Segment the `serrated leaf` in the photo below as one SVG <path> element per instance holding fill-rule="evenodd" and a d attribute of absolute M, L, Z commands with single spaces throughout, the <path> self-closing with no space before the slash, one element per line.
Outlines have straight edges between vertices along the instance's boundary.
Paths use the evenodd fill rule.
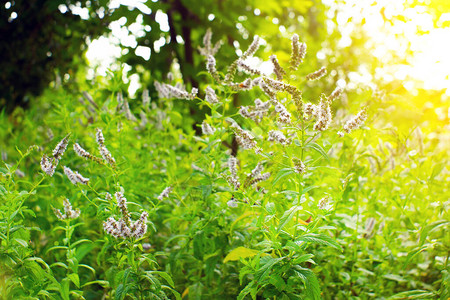
<path fill-rule="evenodd" d="M 312 299 L 317 300 L 321 299 L 321 291 L 320 286 L 318 280 L 316 276 L 311 270 L 303 268 L 295 268 L 298 269 L 294 272 L 301 278 L 305 286 L 307 296 Z"/>
<path fill-rule="evenodd" d="M 335 240 L 328 236 L 323 234 L 319 234 L 309 233 L 298 238 L 295 242 L 298 243 L 305 242 L 310 243 L 314 243 L 333 247 L 342 251 L 342 249 L 338 243 Z"/>
<path fill-rule="evenodd" d="M 242 289 L 237 298 L 237 300 L 242 300 L 255 288 L 255 284 L 254 281 L 252 281 L 243 288 L 245 289 Z"/>
<path fill-rule="evenodd" d="M 68 278 L 74 283 L 77 288 L 80 288 L 80 283 L 78 274 L 74 273 L 70 273 L 72 274 L 67 275 L 67 279 Z"/>
<path fill-rule="evenodd" d="M 264 280 L 269 274 L 272 269 L 273 266 L 281 260 L 284 258 L 273 258 L 269 256 L 266 256 L 265 259 L 267 260 L 257 271 L 254 276 L 254 280 L 257 282 L 260 282 Z"/>
<path fill-rule="evenodd" d="M 175 288 L 175 285 L 173 280 L 170 275 L 165 272 L 160 271 L 156 271 L 153 273 L 157 274 L 166 280 L 172 288 Z"/>
<path fill-rule="evenodd" d="M 165 288 L 170 290 L 175 297 L 176 300 L 182 300 L 182 298 L 179 292 L 178 293 L 175 289 L 165 285 L 162 285 L 162 288 Z"/>
<path fill-rule="evenodd" d="M 269 281 L 270 283 L 271 284 L 276 287 L 279 291 L 283 291 L 285 289 L 286 283 L 282 277 L 278 275 L 275 275 L 271 276 Z"/>
<path fill-rule="evenodd" d="M 314 254 L 304 254 L 300 256 L 295 258 L 294 259 L 292 263 L 295 264 L 299 264 L 307 261 L 314 264 L 316 263 L 311 259 L 314 257 Z"/>
<path fill-rule="evenodd" d="M 294 206 L 292 207 L 284 213 L 280 220 L 280 224 L 277 231 L 278 233 L 282 230 L 285 225 L 291 221 L 295 214 L 300 208 L 301 210 L 301 206 Z"/>

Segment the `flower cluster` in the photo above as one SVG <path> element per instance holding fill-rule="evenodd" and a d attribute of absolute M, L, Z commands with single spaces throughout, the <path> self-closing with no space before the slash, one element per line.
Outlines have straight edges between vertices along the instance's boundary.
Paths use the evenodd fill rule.
<path fill-rule="evenodd" d="M 331 102 L 338 98 L 339 98 L 343 91 L 342 88 L 338 87 L 336 87 L 334 91 L 328 96 L 328 100 Z"/>
<path fill-rule="evenodd" d="M 348 121 L 346 123 L 343 128 L 346 133 L 350 133 L 351 131 L 360 127 L 364 122 L 367 118 L 366 108 L 363 108 L 357 115 L 353 117 Z M 342 136 L 343 136 L 343 133 L 342 132 L 338 133 Z"/>
<path fill-rule="evenodd" d="M 270 176 L 270 173 L 268 172 L 263 174 L 262 174 L 257 177 L 256 177 L 250 181 L 250 185 L 253 185 L 261 181 L 267 180 Z"/>
<path fill-rule="evenodd" d="M 260 76 L 262 72 L 249 65 L 245 62 L 239 59 L 237 63 L 241 70 L 250 75 L 256 75 Z"/>
<path fill-rule="evenodd" d="M 247 90 L 251 89 L 254 85 L 255 84 L 253 80 L 250 78 L 248 78 L 243 81 L 243 82 L 233 85 L 232 84 L 232 88 L 236 89 L 237 90 Z"/>
<path fill-rule="evenodd" d="M 41 159 L 40 164 L 41 168 L 47 175 L 52 176 L 53 176 L 54 172 L 55 172 L 58 161 L 53 158 L 49 158 L 46 154 L 44 154 Z"/>
<path fill-rule="evenodd" d="M 69 142 L 69 138 L 70 134 L 68 134 L 59 142 L 55 148 L 52 153 L 53 157 L 57 160 L 60 160 L 66 149 Z"/>
<path fill-rule="evenodd" d="M 254 100 L 255 105 L 254 107 L 242 106 L 239 111 L 239 112 L 243 117 L 251 119 L 258 123 L 268 112 L 270 106 L 270 102 L 268 101 L 264 102 L 259 99 Z"/>
<path fill-rule="evenodd" d="M 281 131 L 275 130 L 271 130 L 268 134 L 268 141 L 276 141 L 281 144 L 284 145 L 288 145 L 290 142 L 290 140 L 286 138 L 286 137 Z"/>
<path fill-rule="evenodd" d="M 96 109 L 99 109 L 99 107 L 96 102 L 95 102 L 93 98 L 88 92 L 84 91 L 82 93 L 84 98 Z"/>
<path fill-rule="evenodd" d="M 319 105 L 313 113 L 313 116 L 314 114 L 316 118 L 316 122 L 314 125 L 314 130 L 321 131 L 322 131 L 326 130 L 329 126 L 332 120 L 332 116 L 331 112 L 330 103 L 325 95 L 322 94 L 321 97 Z"/>
<path fill-rule="evenodd" d="M 202 126 L 202 133 L 206 135 L 213 135 L 215 131 L 215 128 L 208 124 L 207 122 L 203 121 Z"/>
<path fill-rule="evenodd" d="M 142 238 L 147 231 L 147 224 L 148 213 L 144 211 L 138 220 L 132 223 L 127 206 L 127 201 L 122 192 L 116 192 L 115 197 L 117 201 L 117 204 L 121 211 L 122 217 L 118 221 L 113 217 L 109 217 L 103 224 L 104 231 L 112 236 L 116 238 L 124 238 L 124 239 L 132 237 L 137 238 Z"/>
<path fill-rule="evenodd" d="M 259 36 L 255 35 L 253 40 L 249 47 L 248 48 L 242 55 L 240 59 L 243 60 L 247 59 L 249 57 L 253 56 L 254 54 L 258 49 L 260 45 L 260 40 Z"/>
<path fill-rule="evenodd" d="M 101 163 L 101 159 L 97 157 L 94 156 L 87 151 L 83 148 L 77 143 L 76 142 L 73 146 L 73 149 L 76 154 L 80 157 L 98 162 L 99 163 Z"/>
<path fill-rule="evenodd" d="M 214 89 L 208 86 L 205 90 L 206 93 L 205 100 L 206 101 L 212 104 L 214 103 L 218 103 L 219 101 L 216 94 L 215 93 Z"/>
<path fill-rule="evenodd" d="M 278 80 L 275 80 L 271 78 L 265 77 L 267 78 L 263 78 L 263 81 L 272 89 L 276 91 L 284 91 L 289 93 L 293 95 L 299 92 L 297 88 L 296 87 Z"/>
<path fill-rule="evenodd" d="M 241 184 L 240 183 L 239 178 L 237 174 L 237 159 L 233 156 L 228 159 L 228 166 L 230 174 L 230 175 L 228 178 L 228 182 L 233 186 L 235 190 L 238 190 L 239 189 Z"/>
<path fill-rule="evenodd" d="M 278 114 L 278 122 L 281 123 L 286 124 L 290 124 L 291 122 L 291 115 L 287 110 L 284 105 L 277 101 L 275 105 L 275 110 Z"/>
<path fill-rule="evenodd" d="M 80 210 L 79 209 L 73 210 L 71 204 L 67 198 L 65 198 L 64 201 L 64 214 L 58 209 L 53 208 L 55 215 L 56 215 L 58 219 L 62 220 L 69 219 L 73 219 L 78 218 L 80 214 Z"/>
<path fill-rule="evenodd" d="M 86 185 L 89 181 L 89 179 L 84 177 L 79 173 L 77 171 L 73 171 L 69 168 L 65 166 L 64 167 L 64 172 L 71 182 L 75 185 L 78 183 L 80 183 Z"/>
<path fill-rule="evenodd" d="M 319 200 L 318 208 L 322 210 L 326 210 L 328 211 L 332 210 L 333 206 L 329 203 L 329 196 L 326 196 Z"/>
<path fill-rule="evenodd" d="M 271 54 L 270 59 L 274 67 L 274 69 L 273 70 L 277 78 L 277 80 L 282 80 L 284 75 L 286 74 L 285 70 L 282 68 L 277 59 L 276 55 L 272 55 Z"/>
<path fill-rule="evenodd" d="M 234 197 L 233 197 L 227 202 L 227 206 L 231 208 L 236 208 L 238 205 L 238 203 Z"/>
<path fill-rule="evenodd" d="M 222 44 L 222 42 L 220 39 L 213 47 L 211 41 L 212 36 L 212 32 L 210 28 L 208 28 L 205 35 L 204 34 L 203 43 L 204 47 L 199 47 L 198 49 L 201 55 L 205 56 L 206 57 L 210 55 L 213 56 L 217 53 L 220 48 Z"/>
<path fill-rule="evenodd" d="M 314 72 L 307 75 L 306 78 L 308 80 L 315 80 L 319 79 L 324 76 L 326 75 L 327 71 L 325 67 L 321 67 L 320 69 Z"/>
<path fill-rule="evenodd" d="M 144 108 L 148 108 L 150 104 L 150 100 L 149 91 L 148 89 L 144 89 L 142 95 L 142 104 Z"/>
<path fill-rule="evenodd" d="M 106 147 L 104 143 L 105 142 L 103 134 L 101 129 L 97 127 L 96 132 L 96 140 L 99 147 L 99 151 L 105 161 L 109 164 L 114 167 L 115 165 L 115 160 L 112 156 L 108 149 Z"/>
<path fill-rule="evenodd" d="M 213 55 L 208 55 L 206 66 L 207 71 L 208 71 L 217 82 L 219 82 L 221 81 L 219 75 L 219 74 L 216 68 L 216 61 Z"/>
<path fill-rule="evenodd" d="M 299 40 L 299 36 L 296 34 L 294 34 L 291 39 L 292 43 L 292 51 L 290 63 L 293 70 L 296 70 L 301 62 L 302 62 L 305 56 L 306 52 L 306 44 L 304 43 L 300 43 Z"/>
<path fill-rule="evenodd" d="M 197 88 L 192 88 L 191 93 L 188 93 L 181 84 L 177 83 L 177 85 L 175 86 L 163 83 L 159 83 L 158 81 L 155 81 L 155 87 L 157 91 L 160 98 L 176 98 L 180 99 L 193 100 L 197 96 L 198 90 Z"/>
<path fill-rule="evenodd" d="M 261 88 L 266 95 L 269 96 L 270 100 L 272 101 L 276 100 L 276 94 L 269 86 L 264 80 L 260 80 L 259 83 L 260 88 Z"/>
<path fill-rule="evenodd" d="M 250 149 L 255 148 L 257 144 L 250 132 L 242 129 L 237 124 L 233 124 L 232 129 L 233 127 L 236 136 L 236 140 L 239 145 L 244 149 Z"/>
<path fill-rule="evenodd" d="M 306 171 L 306 167 L 303 162 L 299 159 L 297 158 L 293 158 L 294 167 L 294 171 L 297 173 L 301 174 L 305 172 Z"/>
<path fill-rule="evenodd" d="M 254 40 L 253 41 L 247 50 L 243 53 L 241 57 L 235 60 L 228 68 L 224 81 L 225 84 L 233 86 L 234 75 L 235 75 L 238 65 L 240 65 L 244 70 L 253 74 L 252 72 L 260 72 L 256 70 L 255 70 L 249 66 L 244 63 L 245 60 L 253 55 L 258 49 L 260 44 L 259 43 L 259 38 L 258 36 L 254 36 Z"/>
<path fill-rule="evenodd" d="M 170 186 L 168 187 L 166 187 L 161 193 L 158 197 L 157 199 L 161 201 L 165 198 L 168 198 L 170 193 L 171 192 L 173 188 Z"/>
<path fill-rule="evenodd" d="M 41 168 L 47 175 L 52 176 L 53 176 L 60 159 L 61 159 L 66 149 L 69 142 L 69 139 L 70 133 L 64 137 L 57 145 L 54 149 L 52 153 L 52 157 L 48 157 L 45 153 L 42 157 L 40 162 Z"/>
<path fill-rule="evenodd" d="M 119 104 L 119 112 L 124 113 L 127 120 L 134 122 L 138 121 L 137 120 L 136 116 L 131 112 L 128 101 L 127 100 L 123 98 L 123 96 L 121 92 L 120 92 L 118 93 L 117 94 L 117 100 Z"/>
<path fill-rule="evenodd" d="M 264 167 L 261 162 L 258 162 L 258 163 L 256 166 L 247 177 L 246 183 L 250 184 L 248 185 L 253 185 L 259 182 L 266 180 L 270 177 L 270 173 L 269 172 L 262 174 L 261 174 L 264 169 Z"/>
<path fill-rule="evenodd" d="M 303 107 L 303 116 L 305 120 L 307 120 L 314 116 L 316 116 L 316 113 L 318 109 L 317 105 L 310 103 L 305 103 Z"/>

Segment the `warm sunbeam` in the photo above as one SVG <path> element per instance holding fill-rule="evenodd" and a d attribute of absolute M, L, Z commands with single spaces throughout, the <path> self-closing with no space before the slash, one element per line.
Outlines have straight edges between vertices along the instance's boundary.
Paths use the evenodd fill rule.
<path fill-rule="evenodd" d="M 374 1 L 364 1 L 350 0 L 336 6 L 339 10 L 337 18 L 338 24 L 343 35 L 343 40 L 351 41 L 349 36 L 357 31 L 362 30 L 368 37 L 365 48 L 373 54 L 378 60 L 379 64 L 375 70 L 375 79 L 388 82 L 395 78 L 402 81 L 405 88 L 413 93 L 417 93 L 416 88 L 439 90 L 446 90 L 446 94 L 450 97 L 450 58 L 448 54 L 450 50 L 450 14 L 448 13 L 435 17 L 427 10 L 427 5 L 409 5 L 407 0 L 393 1 L 388 0 Z"/>

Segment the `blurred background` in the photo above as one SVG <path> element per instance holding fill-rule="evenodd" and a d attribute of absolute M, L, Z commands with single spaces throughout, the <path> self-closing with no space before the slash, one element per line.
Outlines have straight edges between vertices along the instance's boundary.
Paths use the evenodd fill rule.
<path fill-rule="evenodd" d="M 130 97 L 137 97 L 142 91 L 142 87 L 152 88 L 154 80 L 162 81 L 169 71 L 179 72 L 186 84 L 197 86 L 204 70 L 204 62 L 197 49 L 202 45 L 202 38 L 208 28 L 212 29 L 214 41 L 223 40 L 223 45 L 216 58 L 219 66 L 226 66 L 251 42 L 253 35 L 260 35 L 269 45 L 261 56 L 264 60 L 272 53 L 278 54 L 280 61 L 287 61 L 290 48 L 289 37 L 296 32 L 308 46 L 308 65 L 303 66 L 306 73 L 324 64 L 331 72 L 329 82 L 361 94 L 365 88 L 389 96 L 389 100 L 401 103 L 402 109 L 415 111 L 412 117 L 404 114 L 398 118 L 424 118 L 442 125 L 448 123 L 450 87 L 450 2 L 443 0 L 355 1 L 329 1 L 221 0 L 217 1 L 199 0 L 106 0 L 94 1 L 16 0 L 2 2 L 0 9 L 0 105 L 11 112 L 18 106 L 27 108 L 49 85 L 61 84 L 68 90 L 77 91 L 85 85 L 92 85 L 102 80 L 108 71 L 122 71 L 126 91 Z"/>
<path fill-rule="evenodd" d="M 213 42 L 221 42 L 222 46 L 216 57 L 218 69 L 224 71 L 229 64 L 246 49 L 256 34 L 262 37 L 265 45 L 258 53 L 255 63 L 268 72 L 272 72 L 268 57 L 275 53 L 282 64 L 288 63 L 290 52 L 290 38 L 295 32 L 308 47 L 306 62 L 300 70 L 297 85 L 303 84 L 302 76 L 323 66 L 327 67 L 329 74 L 326 79 L 312 85 L 306 84 L 303 91 L 307 99 L 317 98 L 321 92 L 330 93 L 337 85 L 347 91 L 338 106 L 351 110 L 370 103 L 375 109 L 371 120 L 384 130 L 398 131 L 407 137 L 418 125 L 438 145 L 448 147 L 450 143 L 449 133 L 450 61 L 450 2 L 443 0 L 320 1 L 230 0 L 215 1 L 209 0 L 104 0 L 98 1 L 18 0 L 4 2 L 0 7 L 0 67 L 0 106 L 11 118 L 29 108 L 49 101 L 52 95 L 42 96 L 48 88 L 61 87 L 69 96 L 81 97 L 83 91 L 93 92 L 93 97 L 104 103 L 112 91 L 119 90 L 129 99 L 133 109 L 133 99 L 140 99 L 144 89 L 149 89 L 151 98 L 157 99 L 153 81 L 165 81 L 169 72 L 188 87 L 198 87 L 208 79 L 205 69 L 205 61 L 197 49 L 203 45 L 203 37 L 209 27 L 213 33 Z M 196 122 L 201 122 L 204 114 L 191 104 L 190 113 Z M 247 100 L 238 98 L 236 104 L 245 104 Z"/>

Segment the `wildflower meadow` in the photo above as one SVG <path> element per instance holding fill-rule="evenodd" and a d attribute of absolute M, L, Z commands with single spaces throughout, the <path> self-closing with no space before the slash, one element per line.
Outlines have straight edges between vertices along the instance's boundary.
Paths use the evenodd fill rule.
<path fill-rule="evenodd" d="M 286 34 L 278 41 L 287 47 L 278 52 L 265 36 L 249 33 L 248 44 L 225 59 L 221 51 L 234 42 L 205 27 L 198 39 L 197 57 L 202 68 L 195 81 L 184 78 L 182 62 L 172 62 L 171 70 L 141 87 L 134 95 L 129 95 L 122 69 L 110 69 L 105 76 L 68 87 L 55 81 L 27 108 L 3 109 L 0 116 L 0 299 L 450 299 L 449 165 L 449 116 L 402 119 L 408 112 L 386 89 L 364 87 L 357 91 L 329 80 L 335 73 L 329 64 L 315 65 L 320 48 L 312 47 L 297 32 Z"/>

